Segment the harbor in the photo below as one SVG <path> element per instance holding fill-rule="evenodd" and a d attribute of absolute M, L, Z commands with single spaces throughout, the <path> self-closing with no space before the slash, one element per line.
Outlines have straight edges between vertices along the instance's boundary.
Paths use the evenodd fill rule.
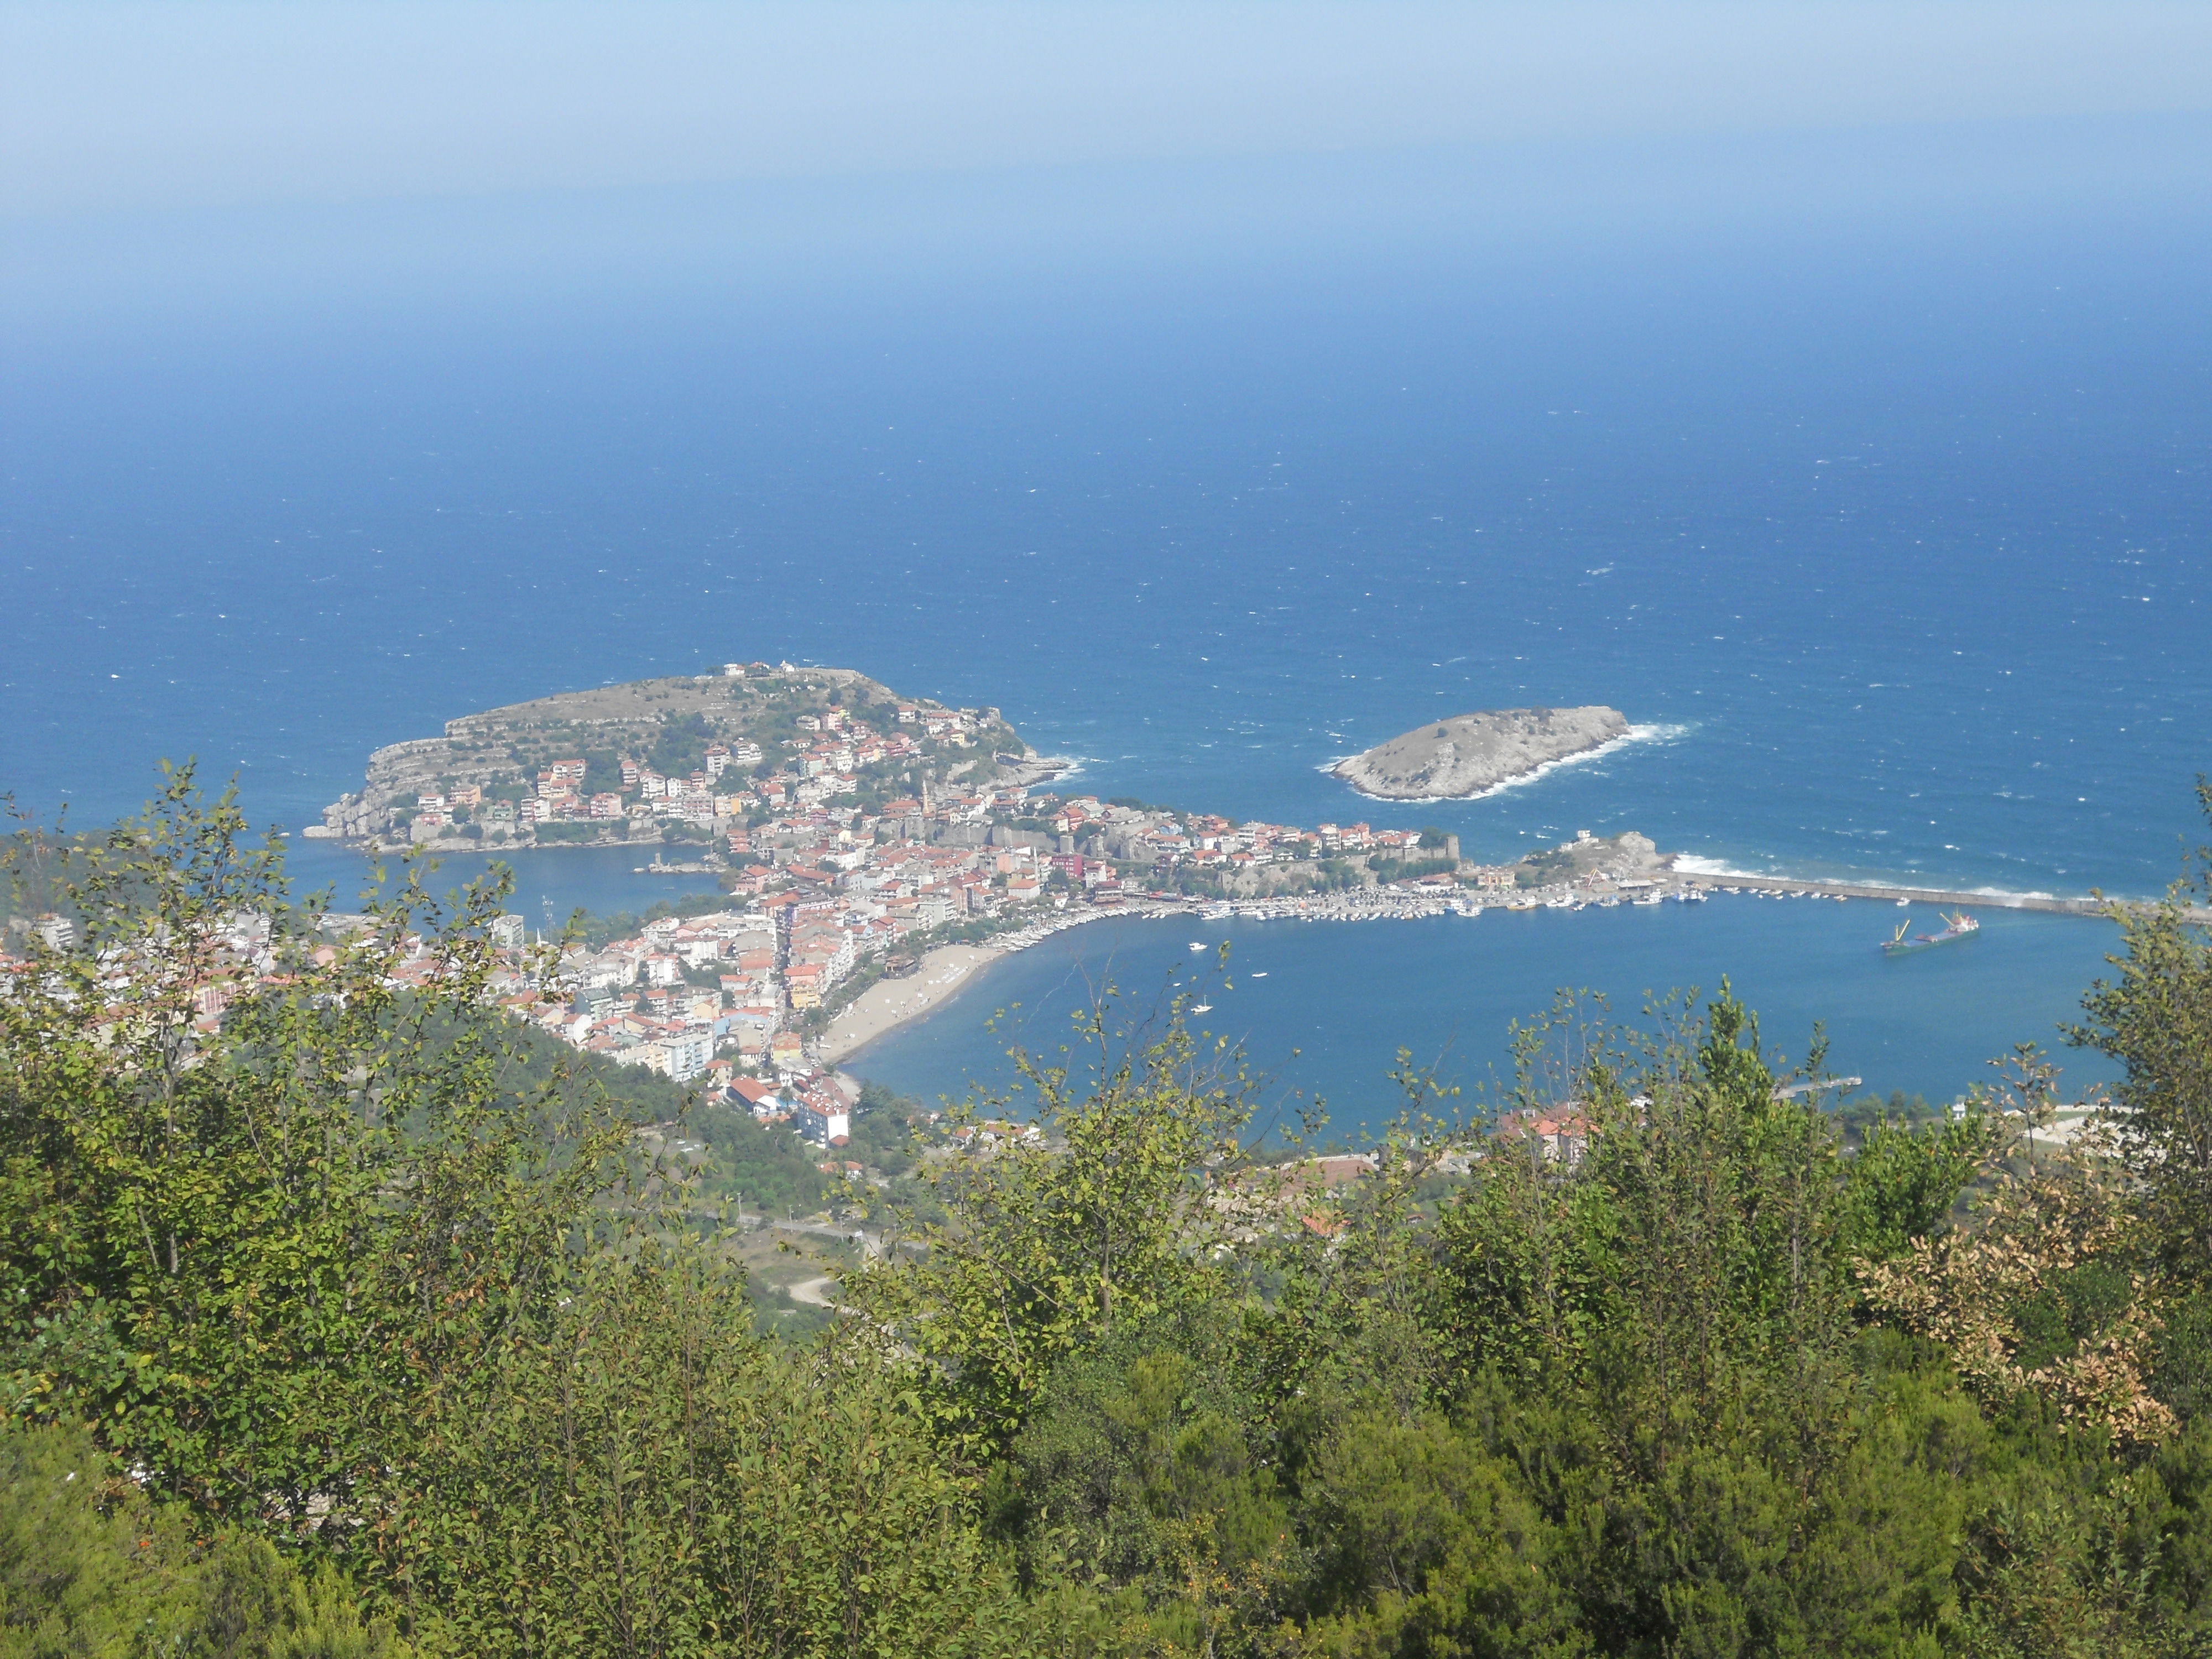
<path fill-rule="evenodd" d="M 2151 902 L 2139 899 L 2117 900 L 2097 897 L 2059 897 L 2045 894 L 1967 890 L 1887 884 L 1839 882 L 1735 875 L 1691 874 L 1680 879 L 1707 892 L 1747 892 L 1772 896 L 1881 900 L 1898 902 L 2028 911 L 2087 917 L 2106 917 L 2115 909 L 2148 908 Z M 2185 912 L 2190 921 L 2212 926 L 2212 909 L 2197 906 Z"/>
<path fill-rule="evenodd" d="M 1546 941 L 1558 918 L 1581 914 L 1649 912 L 1681 918 L 1664 932 L 1695 956 L 1725 940 L 1752 945 L 1738 969 L 1765 957 L 1790 958 L 1785 941 L 1805 924 L 1791 924 L 1783 935 L 1762 927 L 1744 936 L 1741 922 L 1723 921 L 1720 913 L 1765 911 L 1768 905 L 1727 906 L 1727 898 L 1806 901 L 1809 909 L 1835 914 L 1802 938 L 1808 951 L 1832 964 L 1821 982 L 1832 990 L 1836 969 L 1852 961 L 1851 975 L 1879 971 L 1889 957 L 1890 916 L 1870 927 L 1866 905 L 1929 904 L 2096 920 L 2107 915 L 2099 902 L 2017 895 L 1995 896 L 1890 884 L 1855 884 L 1704 875 L 1669 877 L 1663 884 L 1596 893 L 1565 885 L 1530 889 L 1479 902 L 1464 890 L 1417 884 L 1355 888 L 1327 893 L 1220 901 L 1152 894 L 1113 906 L 1073 905 L 975 946 L 943 947 L 961 953 L 957 968 L 950 954 L 925 957 L 918 976 L 928 990 L 873 988 L 866 995 L 875 1001 L 842 1014 L 817 1048 L 823 1060 L 851 1064 L 864 1048 L 896 1079 L 917 1049 L 896 1040 L 900 1028 L 942 1011 L 956 994 L 988 978 L 996 985 L 994 1004 L 1020 996 L 1029 974 L 1015 969 L 1013 959 L 1149 960 L 1157 948 L 1193 962 L 1224 938 L 1238 939 L 1232 976 L 1266 980 L 1273 938 L 1305 937 L 1305 929 L 1252 928 L 1257 923 L 1434 922 L 1497 918 L 1463 937 L 1494 937 L 1498 944 L 1474 959 L 1450 947 L 1459 974 L 1502 951 L 1508 960 L 1534 953 L 1529 975 L 1513 992 L 1497 987 L 1500 1019 L 1531 1012 L 1547 996 L 1573 953 L 1562 937 L 1560 958 Z M 2102 955 L 2094 934 L 2083 934 L 2086 952 L 2050 943 L 2069 958 L 2079 955 L 2084 984 Z M 1377 934 L 1375 946 L 1320 947 L 1332 956 L 1395 951 Z M 1167 946 L 1139 945 L 1133 958 L 1125 953 L 1145 939 L 1167 939 Z M 1686 911 L 1711 907 L 1716 915 L 1693 921 Z M 1095 948 L 1080 941 L 1093 933 L 1113 943 Z M 1426 938 L 1414 949 L 1423 955 L 1439 947 Z M 1512 924 L 1523 916 L 1536 923 L 1528 928 Z"/>
<path fill-rule="evenodd" d="M 1724 979 L 1759 1017 L 1765 1045 L 1802 1060 L 1815 1021 L 1831 1038 L 1830 1068 L 1885 1095 L 1897 1087 L 1933 1100 L 1953 1098 L 1988 1075 L 1987 1062 L 2025 1039 L 2041 1042 L 2065 1068 L 2066 1091 L 2112 1074 L 2100 1057 L 2063 1048 L 2059 1031 L 2118 943 L 2117 930 L 2092 918 L 1992 908 L 1973 941 L 1896 961 L 1878 948 L 1907 913 L 1889 904 L 1810 897 L 1789 902 L 1786 893 L 1515 909 L 1491 904 L 1474 918 L 1412 894 L 1265 904 L 1146 906 L 1059 928 L 990 959 L 932 1010 L 840 1056 L 845 1068 L 924 1101 L 1011 1086 L 1010 1046 L 1051 1054 L 1067 1039 L 1068 1017 L 1111 985 L 1139 1023 L 1177 993 L 1211 1005 L 1203 1028 L 1242 1044 L 1269 1087 L 1325 1099 L 1336 1133 L 1379 1127 L 1403 1102 L 1390 1079 L 1402 1048 L 1446 1082 L 1494 1091 L 1514 1076 L 1513 1024 L 1539 1022 L 1562 988 L 1605 994 L 1615 1018 L 1633 1023 L 1677 992 L 1711 996 Z M 1915 930 L 1942 924 L 1915 908 Z"/>

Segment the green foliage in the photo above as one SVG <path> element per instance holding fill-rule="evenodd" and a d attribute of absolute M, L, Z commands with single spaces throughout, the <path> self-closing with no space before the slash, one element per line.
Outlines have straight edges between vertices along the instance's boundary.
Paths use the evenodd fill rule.
<path fill-rule="evenodd" d="M 2208 1489 L 2193 1437 L 2130 1464 L 2101 1436 L 2068 1426 L 2065 1391 L 1987 1395 L 1966 1387 L 1945 1346 L 1873 1323 L 1860 1276 L 1871 1261 L 1908 1273 L 1931 1240 L 1953 1238 L 1966 1189 L 1998 1179 L 2011 1154 L 1990 1110 L 1914 1127 L 1872 1117 L 1852 1147 L 1761 1048 L 1755 1019 L 1724 989 L 1708 1007 L 1662 1006 L 1651 1030 L 1618 1030 L 1570 1006 L 1522 1032 L 1516 1114 L 1578 1113 L 1587 1137 L 1577 1161 L 1507 1133 L 1438 1211 L 1433 1133 L 1394 1133 L 1368 1180 L 1327 1200 L 1289 1188 L 1269 1222 L 1266 1181 L 1212 1179 L 1206 1225 L 1168 1234 L 1218 1241 L 1141 1318 L 1070 1318 L 1083 1279 L 1041 1297 L 1009 1263 L 1081 1259 L 1081 1229 L 1060 1238 L 1048 1224 L 1079 1155 L 976 1153 L 948 1167 L 952 1223 L 928 1237 L 933 1261 L 871 1306 L 896 1315 L 956 1402 L 980 1370 L 994 1384 L 1003 1452 L 954 1410 L 955 1441 L 988 1462 L 985 1511 L 1037 1605 L 1087 1590 L 1086 1615 L 1136 1650 L 1336 1654 L 2192 1651 L 2207 1556 L 2193 1517 Z M 2070 1364 L 2129 1317 L 2136 1289 L 2123 1260 L 2093 1252 L 2014 1297 L 2022 1365 Z M 1030 1332 L 1018 1376 L 993 1344 Z M 957 1198 L 979 1175 L 993 1204 Z"/>
<path fill-rule="evenodd" d="M 532 834 L 538 843 L 590 845 L 604 836 L 617 836 L 627 831 L 627 823 L 613 822 L 592 822 L 565 823 L 549 820 L 532 825 Z"/>
<path fill-rule="evenodd" d="M 1121 1327 L 1058 1369 L 994 1476 L 986 1497 L 996 1533 L 1013 1541 L 1030 1585 L 1061 1580 L 1135 1589 L 1148 1606 L 1218 1640 L 1224 1626 L 1246 1625 L 1280 1601 L 1297 1553 L 1289 1507 L 1264 1456 L 1251 1399 L 1225 1372 L 1219 1334 L 1166 1321 Z"/>
<path fill-rule="evenodd" d="M 317 911 L 286 902 L 276 847 L 246 851 L 231 796 L 203 811 L 182 772 L 145 819 L 125 823 L 82 860 L 70 892 L 86 924 L 82 947 L 44 962 L 40 983 L 0 1006 L 0 1230 L 20 1243 L 0 1264 L 6 1385 L 16 1413 L 100 1422 L 106 1443 L 148 1469 L 162 1492 L 239 1521 L 346 1509 L 345 1493 L 384 1461 L 378 1449 L 417 1366 L 436 1363 L 422 1309 L 501 1310 L 618 1178 L 631 1126 L 571 1075 L 520 1094 L 501 1086 L 514 1028 L 484 1010 L 494 956 L 483 936 L 504 890 L 465 889 L 450 914 L 416 879 L 328 960 L 317 960 Z M 239 917 L 269 920 L 264 962 L 232 934 Z M 218 1030 L 194 1019 L 209 986 L 234 996 Z M 410 927 L 426 940 L 410 992 L 398 987 Z M 128 968 L 120 1000 L 109 984 L 118 963 Z"/>
<path fill-rule="evenodd" d="M 823 1206 L 831 1186 L 818 1169 L 818 1154 L 788 1127 L 763 1124 L 738 1108 L 716 1103 L 702 1108 L 691 1117 L 687 1127 L 706 1148 L 708 1160 L 699 1183 L 703 1195 L 728 1201 L 753 1213 L 775 1217 L 811 1214 Z"/>
<path fill-rule="evenodd" d="M 2116 1090 L 2115 1127 L 2124 1155 L 2145 1183 L 2145 1215 L 2166 1267 L 2198 1284 L 2212 1279 L 2212 937 L 2191 903 L 2212 904 L 2212 847 L 2203 847 L 2160 903 L 2148 907 L 2114 907 L 2124 952 L 2107 958 L 2118 971 L 2115 979 L 2098 981 L 2083 999 L 2087 1020 L 2069 1029 L 2071 1040 L 2121 1062 L 2125 1076 Z M 2212 824 L 2212 782 L 2200 775 L 2197 795 L 2209 823 Z"/>
<path fill-rule="evenodd" d="M 974 1107 L 953 1113 L 949 1127 L 967 1146 L 926 1171 L 947 1220 L 921 1222 L 914 1236 L 926 1254 L 912 1268 L 869 1273 L 848 1282 L 855 1303 L 933 1364 L 918 1377 L 954 1443 L 981 1450 L 1015 1432 L 1053 1364 L 1129 1322 L 1142 1323 L 1217 1293 L 1224 1281 L 1213 1259 L 1223 1223 L 1205 1198 L 1207 1182 L 1243 1156 L 1237 1139 L 1252 1116 L 1249 1076 L 1218 1048 L 1206 1052 L 1181 1021 L 1179 1000 L 1164 1032 L 1109 1025 L 1116 1008 L 1110 994 L 1077 1021 L 1076 1036 L 1098 1051 L 1096 1084 L 1080 1091 L 1076 1072 L 1018 1054 L 1020 1073 L 1035 1095 L 1035 1138 L 1006 1134 Z"/>
<path fill-rule="evenodd" d="M 1833 1109 L 1832 1115 L 1847 1148 L 1856 1148 L 1872 1126 L 1884 1122 L 1913 1127 L 1933 1122 L 1947 1115 L 1943 1110 L 1929 1103 L 1924 1097 L 1894 1089 L 1887 1098 L 1872 1094 L 1844 1101 Z"/>
<path fill-rule="evenodd" d="M 1839 1244 L 1849 1258 L 1881 1260 L 1900 1254 L 1913 1239 L 1930 1237 L 1946 1224 L 1962 1192 L 1978 1174 L 1998 1145 L 1996 1121 L 1978 1114 L 1915 1127 L 1880 1116 L 1865 1125 L 1850 1164 L 1837 1219 Z"/>
<path fill-rule="evenodd" d="M 1662 1460 L 1678 1436 L 1703 1431 L 1746 1390 L 1772 1391 L 1778 1405 L 1806 1404 L 1833 1341 L 1849 1261 L 1835 1247 L 1841 1172 L 1832 1136 L 1817 1111 L 1797 1100 L 1778 1099 L 1753 1018 L 1723 990 L 1703 1022 L 1686 1019 L 1628 1053 L 1598 1048 L 1579 1066 L 1589 1143 L 1578 1180 L 1558 1183 L 1541 1157 L 1498 1158 L 1485 1164 L 1475 1192 L 1446 1214 L 1440 1229 L 1460 1281 L 1453 1319 L 1468 1375 L 1502 1364 L 1522 1374 L 1593 1387 L 1638 1440 L 1622 1451 L 1640 1462 Z"/>
<path fill-rule="evenodd" d="M 866 1085 L 854 1145 L 917 1195 L 806 1340 L 769 1339 L 727 1238 L 699 1227 L 718 1200 L 810 1208 L 825 1186 L 794 1138 L 557 1048 L 495 1012 L 484 928 L 507 896 L 493 885 L 439 908 L 417 880 L 343 939 L 285 896 L 276 848 L 246 848 L 233 800 L 202 805 L 182 773 L 145 817 L 67 852 L 18 839 L 15 855 L 86 927 L 83 947 L 39 955 L 0 1006 L 1 1655 L 2201 1655 L 2212 1638 L 2212 1324 L 2196 1150 L 2204 941 L 2179 902 L 2131 919 L 2119 980 L 2092 990 L 2083 1037 L 2122 1059 L 2119 1135 L 2054 1142 L 2055 1068 L 2025 1048 L 1961 1118 L 1875 1101 L 1824 1115 L 1780 1060 L 1733 994 L 1660 1003 L 1632 1027 L 1575 998 L 1516 1033 L 1516 1082 L 1484 1134 L 1432 1117 L 1445 1098 L 1402 1066 L 1411 1105 L 1349 1183 L 1323 1191 L 1320 1165 L 1255 1162 L 1251 1083 L 1231 1048 L 1102 1001 L 1054 1062 L 1019 1057 L 1033 1139 L 986 1099 L 927 1133 L 915 1103 Z M 672 1120 L 706 1146 L 702 1176 L 647 1158 Z"/>
<path fill-rule="evenodd" d="M 314 908 L 288 902 L 275 848 L 246 849 L 234 799 L 202 805 L 187 771 L 73 870 L 67 887 L 88 929 L 82 950 L 44 955 L 0 1012 L 0 1121 L 6 1285 L 0 1355 L 15 1418 L 95 1425 L 104 1470 L 143 1470 L 106 1519 L 9 1518 L 8 1612 L 20 1627 L 63 1631 L 31 1651 L 103 1650 L 94 1605 L 228 1653 L 363 1655 L 393 1650 L 388 1628 L 340 1617 L 359 1600 L 331 1561 L 428 1651 L 465 1653 L 767 1651 L 891 1655 L 1031 1650 L 975 1530 L 967 1481 L 944 1464 L 890 1374 L 836 1352 L 779 1352 L 752 1340 L 750 1302 L 714 1241 L 684 1231 L 696 1195 L 635 1150 L 639 1120 L 610 1102 L 592 1069 L 554 1072 L 486 995 L 502 887 L 465 890 L 448 913 L 411 876 L 398 900 L 331 950 Z M 221 1024 L 194 1017 L 210 984 L 233 997 Z M 36 1470 L 17 1468 L 9 1501 L 42 1491 Z M 144 1526 L 145 1551 L 116 1559 L 116 1540 Z"/>
<path fill-rule="evenodd" d="M 83 1431 L 12 1424 L 0 1429 L 0 1655 L 96 1655 L 174 1644 L 195 1621 L 198 1601 L 194 1552 L 174 1516 L 155 1516 L 142 1495 L 117 1480 L 113 1464 Z"/>
<path fill-rule="evenodd" d="M 623 788 L 621 757 L 611 748 L 587 748 L 582 755 L 586 763 L 586 770 L 580 793 L 586 796 L 605 793 L 620 793 Z"/>
<path fill-rule="evenodd" d="M 893 1177 L 907 1174 L 915 1167 L 920 1136 L 927 1130 L 926 1110 L 920 1103 L 898 1095 L 874 1082 L 864 1082 L 851 1128 L 847 1155 Z"/>
<path fill-rule="evenodd" d="M 700 712 L 680 715 L 664 714 L 645 761 L 664 776 L 680 778 L 704 767 L 706 748 L 715 740 L 714 732 Z"/>
<path fill-rule="evenodd" d="M 924 1429 L 880 1374 L 831 1347 L 816 1354 L 757 1343 L 737 1284 L 691 1251 L 649 1249 L 579 1260 L 545 1300 L 466 1370 L 450 1370 L 425 1399 L 416 1464 L 374 1538 L 381 1577 L 399 1587 L 441 1650 L 471 1654 L 782 1652 L 881 1656 L 1006 1651 L 1020 1610 L 1001 1593 L 956 1480 L 928 1452 Z"/>
<path fill-rule="evenodd" d="M 168 1652 L 220 1654 L 256 1659 L 404 1659 L 410 1651 L 386 1620 L 364 1619 L 354 1586 L 328 1562 L 303 1571 L 258 1536 L 234 1534 L 204 1544 L 191 1538 L 180 1511 L 158 1508 L 125 1479 L 84 1431 L 17 1424 L 0 1425 L 0 1655 L 9 1659 Z"/>

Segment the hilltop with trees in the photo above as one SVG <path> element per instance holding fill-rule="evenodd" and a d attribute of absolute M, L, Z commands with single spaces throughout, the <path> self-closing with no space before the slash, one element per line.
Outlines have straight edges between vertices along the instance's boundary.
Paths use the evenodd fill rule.
<path fill-rule="evenodd" d="M 906 734 L 911 754 L 863 769 L 870 782 L 888 786 L 924 760 L 981 785 L 1001 774 L 1000 755 L 1024 757 L 1027 748 L 995 708 L 953 709 L 928 698 L 908 698 L 853 670 L 757 663 L 728 665 L 719 673 L 665 677 L 566 692 L 449 720 L 440 736 L 388 744 L 370 756 L 362 787 L 326 807 L 316 832 L 365 842 L 392 835 L 404 842 L 420 800 L 471 793 L 484 814 L 535 796 L 549 768 L 580 762 L 581 770 L 562 783 L 581 798 L 632 791 L 640 769 L 680 780 L 709 767 L 711 750 L 746 757 L 729 772 L 728 789 L 776 770 L 805 734 L 819 732 L 826 721 Z M 548 841 L 605 833 L 609 826 L 586 822 L 525 827 Z"/>

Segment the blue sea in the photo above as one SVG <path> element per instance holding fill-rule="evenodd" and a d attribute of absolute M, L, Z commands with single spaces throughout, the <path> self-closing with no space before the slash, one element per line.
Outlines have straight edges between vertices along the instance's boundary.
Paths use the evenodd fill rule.
<path fill-rule="evenodd" d="M 746 657 L 849 665 L 912 693 L 999 705 L 1038 748 L 1079 756 L 1084 789 L 1280 821 L 1442 826 L 1479 858 L 1632 828 L 1712 867 L 2061 894 L 2158 892 L 2194 835 L 2193 777 L 2212 766 L 2212 548 L 2208 545 L 2209 128 L 2179 119 L 1478 153 L 351 209 L 16 227 L 0 264 L 0 775 L 22 810 L 100 823 L 150 793 L 162 757 L 236 779 L 258 819 L 296 828 L 356 781 L 368 751 L 483 706 Z M 1003 1004 L 1062 1019 L 1071 986 L 1104 975 L 1149 992 L 1198 939 L 1231 942 L 1234 988 L 1215 1008 L 1286 1090 L 1371 1122 L 1400 1044 L 1472 1083 L 1504 1062 L 1506 1021 L 1577 985 L 1632 1013 L 1646 994 L 1732 979 L 1793 1055 L 1824 1019 L 1833 1066 L 1876 1088 L 1953 1095 L 2014 1041 L 2051 1042 L 2114 939 L 2106 923 L 1989 910 L 1981 939 L 1902 964 L 1879 958 L 1891 908 L 1740 900 L 1692 908 L 1364 925 L 1101 925 L 1006 962 L 941 1013 L 863 1054 L 857 1069 L 925 1095 L 1005 1077 Z M 1626 711 L 1643 740 L 1482 800 L 1392 806 L 1349 795 L 1327 763 L 1442 713 L 1592 702 Z M 517 872 L 519 908 L 638 908 L 687 884 L 566 851 L 532 855 Z M 295 840 L 302 878 L 357 889 L 360 860 Z"/>

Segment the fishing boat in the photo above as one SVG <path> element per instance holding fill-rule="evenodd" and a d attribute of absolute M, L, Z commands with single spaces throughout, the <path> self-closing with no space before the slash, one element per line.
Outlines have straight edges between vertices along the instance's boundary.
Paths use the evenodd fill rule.
<path fill-rule="evenodd" d="M 1202 942 L 1191 942 L 1188 945 L 1188 950 L 1193 952 L 1197 952 L 1204 951 L 1206 947 Z"/>
<path fill-rule="evenodd" d="M 1909 920 L 1899 924 L 1893 939 L 1880 946 L 1885 955 L 1898 956 L 1930 948 L 1971 936 L 1978 931 L 1979 921 L 1969 915 L 1963 912 L 1942 917 L 1948 926 L 1940 932 L 1908 936 Z"/>

